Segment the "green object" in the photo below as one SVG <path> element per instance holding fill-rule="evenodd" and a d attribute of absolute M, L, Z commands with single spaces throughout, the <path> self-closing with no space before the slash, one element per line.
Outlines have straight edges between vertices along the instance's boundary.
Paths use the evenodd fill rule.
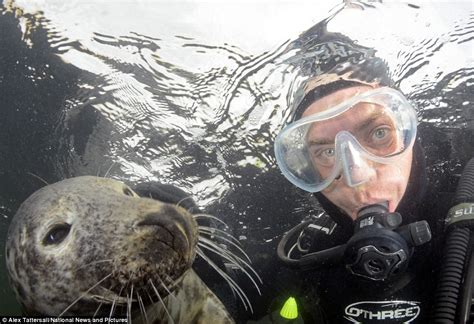
<path fill-rule="evenodd" d="M 451 208 L 448 213 L 448 218 L 447 216 L 446 222 L 448 226 L 461 221 L 472 221 L 474 218 L 474 204 L 472 203 L 462 203 L 457 205 L 456 205 Z"/>
<path fill-rule="evenodd" d="M 298 316 L 298 309 L 296 301 L 294 297 L 289 297 L 284 304 L 281 310 L 280 311 L 280 316 L 286 319 L 296 319 Z"/>

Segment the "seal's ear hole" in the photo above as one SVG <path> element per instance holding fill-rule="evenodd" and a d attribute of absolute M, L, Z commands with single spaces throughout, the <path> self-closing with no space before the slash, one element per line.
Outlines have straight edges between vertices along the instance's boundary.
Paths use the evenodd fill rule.
<path fill-rule="evenodd" d="M 134 194 L 132 190 L 127 187 L 124 187 L 123 189 L 123 193 L 128 196 L 134 196 Z"/>
<path fill-rule="evenodd" d="M 71 225 L 64 223 L 62 224 L 57 224 L 52 227 L 46 235 L 44 239 L 43 240 L 43 244 L 46 245 L 53 245 L 61 243 L 66 237 L 69 233 L 70 231 Z"/>

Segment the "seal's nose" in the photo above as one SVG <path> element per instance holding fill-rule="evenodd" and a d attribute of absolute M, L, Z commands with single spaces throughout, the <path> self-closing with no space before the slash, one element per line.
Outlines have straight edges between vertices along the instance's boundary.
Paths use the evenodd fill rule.
<path fill-rule="evenodd" d="M 143 219 L 136 224 L 138 226 L 142 226 L 153 225 L 165 227 L 172 225 L 176 225 L 185 231 L 184 235 L 188 236 L 192 234 L 189 230 L 189 226 L 187 226 L 186 220 L 182 212 L 172 206 L 166 204 L 158 211 L 149 213 L 145 215 Z"/>
<path fill-rule="evenodd" d="M 143 219 L 136 224 L 137 227 L 155 227 L 158 229 L 163 229 L 169 234 L 176 239 L 173 241 L 179 240 L 177 241 L 183 240 L 187 246 L 189 243 L 190 239 L 192 236 L 192 231 L 184 215 L 182 215 L 181 211 L 169 205 L 164 205 L 159 211 L 146 214 Z M 181 237 L 184 239 L 177 239 Z"/>
<path fill-rule="evenodd" d="M 143 220 L 140 221 L 135 225 L 140 226 L 160 226 L 164 227 L 169 221 L 166 216 L 161 213 L 157 212 L 155 212 L 146 215 Z"/>

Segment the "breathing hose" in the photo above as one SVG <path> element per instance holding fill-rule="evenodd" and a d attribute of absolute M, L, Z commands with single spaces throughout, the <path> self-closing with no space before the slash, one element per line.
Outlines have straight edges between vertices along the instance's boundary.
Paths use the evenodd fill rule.
<path fill-rule="evenodd" d="M 473 229 L 474 231 L 474 157 L 466 165 L 460 179 L 453 202 L 453 206 L 450 210 L 446 219 L 447 226 L 446 233 L 446 243 L 443 252 L 442 261 L 437 288 L 434 297 L 435 299 L 433 304 L 432 323 L 467 323 L 472 320 L 471 316 L 472 298 L 474 279 L 474 255 L 472 247 L 474 240 Z"/>

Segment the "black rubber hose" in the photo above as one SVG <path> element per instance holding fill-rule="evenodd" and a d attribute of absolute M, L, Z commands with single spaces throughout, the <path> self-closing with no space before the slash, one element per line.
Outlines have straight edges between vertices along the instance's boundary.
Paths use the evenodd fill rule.
<path fill-rule="evenodd" d="M 462 295 L 461 304 L 457 305 L 460 309 L 459 313 L 459 323 L 468 323 L 472 322 L 472 313 L 471 315 L 472 307 L 472 299 L 474 284 L 474 253 L 471 253 L 471 257 L 467 268 L 466 277 L 463 282 L 464 286 L 462 290 Z"/>
<path fill-rule="evenodd" d="M 434 297 L 435 298 L 433 316 L 433 323 L 454 323 L 456 316 L 456 311 L 463 277 L 463 273 L 470 237 L 470 228 L 457 228 L 448 233 L 445 247 L 443 253 L 443 260 L 440 271 L 438 285 Z"/>
<path fill-rule="evenodd" d="M 437 289 L 436 288 L 432 321 L 434 323 L 454 323 L 456 318 L 462 285 L 464 271 L 468 252 L 470 252 L 469 246 L 471 233 L 469 226 L 473 224 L 464 223 L 462 227 L 454 226 L 447 229 L 446 245 L 443 252 L 443 256 Z M 453 202 L 453 206 L 463 203 L 470 202 L 474 203 L 474 159 L 471 159 L 466 165 L 460 179 L 456 193 Z"/>
<path fill-rule="evenodd" d="M 291 229 L 291 230 L 284 234 L 278 245 L 277 250 L 277 255 L 281 261 L 282 261 L 287 265 L 291 267 L 296 267 L 297 269 L 300 265 L 298 260 L 292 259 L 287 256 L 286 251 L 287 245 L 289 241 L 292 237 L 298 233 L 312 221 L 308 220 L 297 225 Z"/>
<path fill-rule="evenodd" d="M 464 169 L 458 185 L 456 193 L 454 198 L 453 205 L 456 205 L 462 203 L 474 203 L 474 158 L 472 158 L 466 165 Z"/>
<path fill-rule="evenodd" d="M 320 267 L 326 265 L 332 265 L 341 262 L 346 248 L 346 244 L 336 246 L 326 250 L 310 253 L 303 256 L 299 259 L 291 259 L 286 252 L 288 243 L 296 234 L 300 233 L 302 229 L 310 224 L 312 220 L 308 220 L 299 224 L 286 233 L 284 235 L 280 241 L 277 248 L 277 254 L 280 260 L 284 262 L 288 266 L 305 270 Z"/>

